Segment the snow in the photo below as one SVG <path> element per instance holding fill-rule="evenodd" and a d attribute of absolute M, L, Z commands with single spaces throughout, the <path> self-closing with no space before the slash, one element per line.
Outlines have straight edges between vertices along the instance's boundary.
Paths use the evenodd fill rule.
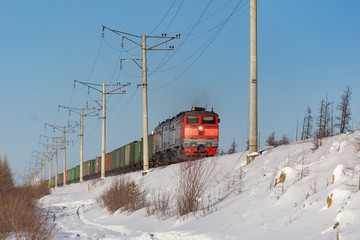
<path fill-rule="evenodd" d="M 359 189 L 360 167 L 360 157 L 354 148 L 355 138 L 360 136 L 360 132 L 338 135 L 325 139 L 319 149 L 312 151 L 313 144 L 309 141 L 294 143 L 267 150 L 246 166 L 246 152 L 205 159 L 205 163 L 216 163 L 216 169 L 212 174 L 212 182 L 203 199 L 211 198 L 213 211 L 206 215 L 203 211 L 179 219 L 175 216 L 162 221 L 155 216 L 147 216 L 145 208 L 131 214 L 116 212 L 111 215 L 96 199 L 120 176 L 108 177 L 102 180 L 93 180 L 78 184 L 73 184 L 52 190 L 52 194 L 41 199 L 53 215 L 53 220 L 57 225 L 56 239 L 127 239 L 156 240 L 195 239 L 203 240 L 218 239 L 323 239 L 336 239 L 337 232 L 342 240 L 359 239 L 360 233 L 360 193 Z M 179 164 L 153 169 L 143 177 L 141 171 L 127 174 L 144 188 L 149 189 L 149 196 L 152 192 L 161 191 L 175 195 L 179 177 Z M 285 182 L 278 182 L 282 173 L 286 174 Z M 170 206 L 175 210 L 175 202 L 173 198 Z M 333 201 L 328 208 L 328 197 Z"/>

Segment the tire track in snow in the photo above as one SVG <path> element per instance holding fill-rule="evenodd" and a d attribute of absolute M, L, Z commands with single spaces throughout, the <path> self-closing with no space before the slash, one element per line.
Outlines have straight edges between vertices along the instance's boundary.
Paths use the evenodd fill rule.
<path fill-rule="evenodd" d="M 84 204 L 78 207 L 78 214 L 80 221 L 81 221 L 85 224 L 100 228 L 106 228 L 104 229 L 115 231 L 119 233 L 123 233 L 125 235 L 123 236 L 129 235 L 131 234 L 129 230 L 122 226 L 114 225 L 104 225 L 92 222 L 86 219 L 83 212 L 86 206 Z"/>
<path fill-rule="evenodd" d="M 85 208 L 94 204 L 94 202 L 85 203 L 85 205 L 83 201 L 79 207 L 79 202 L 70 202 L 65 205 L 50 206 L 50 208 L 53 215 L 53 221 L 56 223 L 59 230 L 57 237 L 64 239 L 100 239 L 104 238 L 109 239 L 127 239 L 127 234 L 129 234 L 129 231 L 120 226 L 102 225 L 91 222 L 86 219 L 83 212 Z"/>

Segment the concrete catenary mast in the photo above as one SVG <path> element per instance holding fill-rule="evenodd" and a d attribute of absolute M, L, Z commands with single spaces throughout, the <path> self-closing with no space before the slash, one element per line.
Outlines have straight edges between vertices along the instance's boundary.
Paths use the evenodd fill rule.
<path fill-rule="evenodd" d="M 52 168 L 52 164 L 53 150 L 53 143 L 51 146 L 50 160 L 49 171 L 48 185 L 50 188 L 51 184 Z"/>
<path fill-rule="evenodd" d="M 105 172 L 106 141 L 106 95 L 120 94 L 124 94 L 127 92 L 123 91 L 118 92 L 118 90 L 131 85 L 130 83 L 124 84 L 116 83 L 118 84 L 104 84 L 106 83 L 101 84 L 87 83 L 76 80 L 74 80 L 74 88 L 76 83 L 79 83 L 97 91 L 101 93 L 102 95 L 102 105 L 98 104 L 101 106 L 102 114 L 102 140 L 101 161 L 101 179 L 104 179 L 106 171 Z M 108 91 L 106 91 L 106 87 L 113 87 L 113 89 Z M 102 90 L 101 90 L 97 88 L 102 87 Z"/>
<path fill-rule="evenodd" d="M 142 85 L 143 89 L 143 154 L 143 174 L 146 175 L 149 169 L 148 140 L 148 112 L 147 89 L 147 66 L 146 51 L 151 50 L 158 50 L 163 51 L 174 50 L 174 46 L 169 46 L 169 48 L 157 48 L 157 47 L 175 39 L 180 39 L 180 34 L 175 37 L 166 36 L 166 34 L 162 34 L 162 36 L 146 36 L 144 33 L 140 36 L 123 32 L 117 30 L 111 29 L 103 25 L 103 31 L 107 29 L 121 36 L 122 36 L 123 40 L 126 39 L 142 48 L 142 65 L 139 65 L 136 61 L 140 59 L 121 59 L 124 60 L 133 60 L 142 70 L 142 75 L 143 81 Z M 146 39 L 149 38 L 163 39 L 164 41 L 158 43 L 151 47 L 146 47 Z M 138 43 L 129 37 L 136 38 L 141 38 L 141 44 Z"/>
<path fill-rule="evenodd" d="M 145 34 L 142 34 L 142 66 L 143 86 L 143 167 L 144 171 L 148 171 L 149 169 L 148 148 L 148 113 L 147 92 L 147 74 L 146 47 L 146 38 Z"/>
<path fill-rule="evenodd" d="M 258 154 L 258 146 L 257 139 L 258 130 L 258 126 L 257 95 L 257 81 L 258 83 L 257 74 L 257 0 L 251 0 L 250 3 L 250 88 L 249 111 L 249 154 L 247 157 L 247 164 L 254 160 L 254 159 Z"/>

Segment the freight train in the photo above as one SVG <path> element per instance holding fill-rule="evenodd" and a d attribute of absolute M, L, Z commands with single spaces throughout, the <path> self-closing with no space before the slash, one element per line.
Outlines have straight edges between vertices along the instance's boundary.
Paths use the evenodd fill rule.
<path fill-rule="evenodd" d="M 184 111 L 171 118 L 164 121 L 157 126 L 152 134 L 148 135 L 149 153 L 149 163 L 150 167 L 154 167 L 186 160 L 215 155 L 218 147 L 219 135 L 219 126 L 220 120 L 218 115 L 213 110 L 209 111 L 201 107 L 194 107 L 189 111 Z M 142 140 L 132 142 L 110 152 L 105 155 L 105 171 L 107 176 L 139 170 L 143 169 L 143 145 Z M 83 163 L 83 179 L 86 180 L 96 178 L 100 178 L 101 168 L 101 157 L 94 158 Z M 78 182 L 80 177 L 80 167 L 79 165 L 66 171 L 66 183 Z M 63 185 L 63 173 L 57 175 L 57 186 Z M 55 186 L 55 177 L 51 177 L 50 187 Z"/>

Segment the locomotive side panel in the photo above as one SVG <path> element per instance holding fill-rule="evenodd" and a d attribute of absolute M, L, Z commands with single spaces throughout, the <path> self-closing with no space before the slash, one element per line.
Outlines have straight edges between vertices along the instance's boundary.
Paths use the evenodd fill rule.
<path fill-rule="evenodd" d="M 176 137 L 176 133 L 175 129 L 176 127 L 175 120 L 172 120 L 169 125 L 169 148 L 173 148 L 175 145 Z"/>
<path fill-rule="evenodd" d="M 169 148 L 170 150 L 170 139 L 171 133 L 170 128 L 170 124 L 169 122 L 166 126 L 165 124 L 165 134 L 164 149 L 168 150 Z"/>

